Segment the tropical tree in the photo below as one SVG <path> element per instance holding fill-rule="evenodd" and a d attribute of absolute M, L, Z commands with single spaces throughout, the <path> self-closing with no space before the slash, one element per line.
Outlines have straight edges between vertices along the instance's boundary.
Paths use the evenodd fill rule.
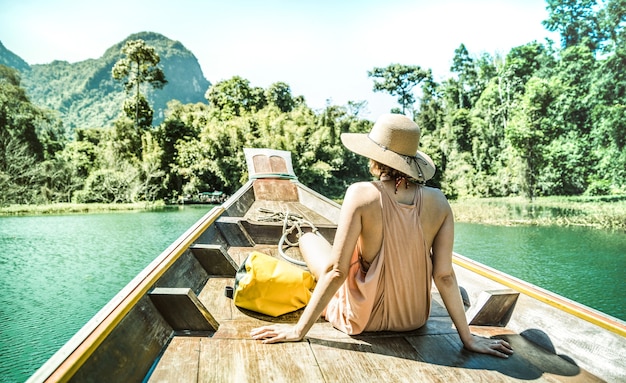
<path fill-rule="evenodd" d="M 295 107 L 296 103 L 292 96 L 291 91 L 289 85 L 283 82 L 276 82 L 271 85 L 264 93 L 267 102 L 276 106 L 284 113 L 290 112 Z"/>
<path fill-rule="evenodd" d="M 598 0 L 546 0 L 549 18 L 541 23 L 550 31 L 556 31 L 560 33 L 562 48 L 568 48 L 576 45 L 583 44 L 590 48 L 593 51 L 597 50 L 604 39 L 596 11 L 596 8 L 598 4 Z"/>
<path fill-rule="evenodd" d="M 374 78 L 373 92 L 386 92 L 393 96 L 396 96 L 399 105 L 403 114 L 409 111 L 413 113 L 413 106 L 415 102 L 415 96 L 413 93 L 413 88 L 432 76 L 430 70 L 423 70 L 420 66 L 414 65 L 391 64 L 385 68 L 377 67 L 368 72 L 368 77 Z"/>
<path fill-rule="evenodd" d="M 30 102 L 25 90 L 21 85 L 19 73 L 14 69 L 0 64 L 0 196 L 0 204 L 15 203 L 28 203 L 47 202 L 49 197 L 55 193 L 46 193 L 45 169 L 41 166 L 44 160 L 53 158 L 55 154 L 65 143 L 61 127 L 49 112 L 39 108 Z M 44 143 L 40 137 L 44 138 Z"/>
<path fill-rule="evenodd" d="M 605 51 L 618 53 L 623 56 L 626 52 L 626 0 L 608 0 L 605 7 L 599 11 L 598 15 L 601 29 L 603 30 L 603 35 L 607 38 L 605 49 Z"/>
<path fill-rule="evenodd" d="M 519 107 L 515 109 L 505 132 L 506 138 L 510 145 L 517 154 L 522 163 L 521 185 L 527 197 L 532 201 L 539 193 L 538 176 L 545 164 L 545 153 L 546 147 L 552 140 L 556 122 L 549 118 L 549 108 L 555 98 L 552 88 L 547 80 L 536 78 L 531 78 L 526 85 L 526 90 Z"/>
<path fill-rule="evenodd" d="M 470 108 L 476 97 L 473 93 L 477 83 L 478 75 L 474 59 L 469 54 L 464 44 L 461 44 L 454 52 L 453 62 L 450 71 L 457 74 L 458 80 L 458 108 Z"/>
<path fill-rule="evenodd" d="M 262 88 L 250 86 L 250 81 L 239 76 L 235 76 L 228 80 L 221 81 L 211 86 L 207 91 L 205 96 L 211 106 L 215 107 L 219 114 L 225 119 L 243 115 L 245 113 L 258 111 L 264 107 L 267 103 L 265 92 Z M 285 98 L 285 87 L 277 85 L 272 90 L 274 101 L 285 107 L 284 103 L 285 99 L 278 99 L 276 93 L 282 92 L 281 97 Z"/>
<path fill-rule="evenodd" d="M 167 83 L 164 72 L 157 66 L 160 62 L 160 58 L 153 47 L 149 46 L 142 40 L 128 40 L 122 49 L 122 53 L 126 56 L 116 62 L 112 70 L 112 75 L 114 79 L 123 81 L 125 89 L 128 94 L 134 93 L 132 97 L 132 101 L 125 103 L 124 108 L 125 115 L 134 120 L 134 123 L 137 130 L 145 129 L 149 128 L 152 122 L 152 111 L 141 91 L 142 85 L 147 84 L 157 89 L 162 89 Z"/>
<path fill-rule="evenodd" d="M 43 122 L 47 123 L 49 119 L 48 115 L 41 109 L 32 104 L 26 94 L 25 90 L 21 85 L 21 80 L 18 71 L 0 64 L 0 134 L 4 134 L 8 137 L 15 138 L 18 143 L 26 146 L 27 152 L 37 160 L 42 160 L 44 156 L 44 148 L 37 134 L 38 129 Z"/>

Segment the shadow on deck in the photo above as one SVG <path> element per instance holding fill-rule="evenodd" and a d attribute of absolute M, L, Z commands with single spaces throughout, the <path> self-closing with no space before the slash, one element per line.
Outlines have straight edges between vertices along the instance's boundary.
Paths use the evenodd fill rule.
<path fill-rule="evenodd" d="M 210 336 L 175 336 L 149 378 L 148 382 L 353 382 L 357 381 L 412 382 L 505 382 L 521 380 L 543 382 L 598 382 L 602 380 L 586 372 L 566 357 L 560 356 L 546 348 L 550 339 L 543 338 L 543 347 L 529 340 L 529 336 L 519 335 L 500 327 L 471 327 L 475 334 L 506 340 L 512 344 L 515 354 L 507 359 L 473 353 L 464 349 L 439 297 L 434 293 L 430 320 L 419 330 L 404 333 L 392 332 L 366 333 L 356 336 L 346 336 L 321 319 L 315 324 L 303 342 L 266 345 L 249 338 L 251 329 L 271 322 L 296 322 L 299 316 L 298 312 L 275 318 L 244 312 L 233 305 L 231 300 L 219 293 L 226 286 L 232 283 L 232 279 L 221 278 L 208 284 L 199 297 L 220 323 L 219 330 Z M 528 330 L 537 339 L 537 330 Z"/>

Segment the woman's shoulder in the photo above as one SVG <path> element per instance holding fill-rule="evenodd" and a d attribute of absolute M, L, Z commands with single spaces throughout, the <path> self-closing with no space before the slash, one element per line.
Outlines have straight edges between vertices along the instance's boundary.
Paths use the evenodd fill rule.
<path fill-rule="evenodd" d="M 444 209 L 450 209 L 449 203 L 446 197 L 440 189 L 432 187 L 423 186 L 423 195 L 425 200 L 429 202 L 429 205 L 438 207 Z"/>
<path fill-rule="evenodd" d="M 363 181 L 354 183 L 349 186 L 346 192 L 344 200 L 344 204 L 349 201 L 357 204 L 362 205 L 377 201 L 379 200 L 379 189 L 371 182 L 367 182 Z"/>
<path fill-rule="evenodd" d="M 378 194 L 378 189 L 373 182 L 362 181 L 360 182 L 356 182 L 350 185 L 346 191 L 346 195 L 363 193 L 370 194 Z"/>
<path fill-rule="evenodd" d="M 423 185 L 425 186 L 422 186 L 424 193 L 435 197 L 440 198 L 446 199 L 445 195 L 443 193 L 440 189 L 433 187 L 427 186 Z"/>

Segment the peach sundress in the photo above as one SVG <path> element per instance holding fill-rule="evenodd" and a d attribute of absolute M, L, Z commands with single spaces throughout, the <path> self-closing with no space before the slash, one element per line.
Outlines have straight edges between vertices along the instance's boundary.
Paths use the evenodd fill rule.
<path fill-rule="evenodd" d="M 381 182 L 372 182 L 379 189 L 383 220 L 383 239 L 380 251 L 364 273 L 358 245 L 352 256 L 351 264 L 347 279 L 331 300 L 326 309 L 325 318 L 341 331 L 352 335 L 367 331 L 405 331 L 417 329 L 425 324 L 430 313 L 432 274 L 432 261 L 424 239 L 420 219 L 422 200 L 422 188 L 418 185 L 412 205 L 399 204 L 384 188 Z"/>

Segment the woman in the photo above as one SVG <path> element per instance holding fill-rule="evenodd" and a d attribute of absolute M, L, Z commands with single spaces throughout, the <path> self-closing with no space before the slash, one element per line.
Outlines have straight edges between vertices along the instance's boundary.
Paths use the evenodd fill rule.
<path fill-rule="evenodd" d="M 469 330 L 459 289 L 452 265 L 452 252 L 454 236 L 454 220 L 449 204 L 440 190 L 424 186 L 423 183 L 434 175 L 435 167 L 429 156 L 419 151 L 420 129 L 410 118 L 398 114 L 385 114 L 378 119 L 369 134 L 344 133 L 341 137 L 343 144 L 350 150 L 370 159 L 370 171 L 380 179 L 375 182 L 358 182 L 349 187 L 344 198 L 333 246 L 319 236 L 306 233 L 300 240 L 301 253 L 317 282 L 310 301 L 296 325 L 278 324 L 256 328 L 250 333 L 253 338 L 268 343 L 301 341 L 321 314 L 338 329 L 348 334 L 358 334 L 364 331 L 407 331 L 416 329 L 424 325 L 429 316 L 431 295 L 431 286 L 433 279 L 466 349 L 506 358 L 514 352 L 506 341 L 489 339 L 472 335 Z"/>

